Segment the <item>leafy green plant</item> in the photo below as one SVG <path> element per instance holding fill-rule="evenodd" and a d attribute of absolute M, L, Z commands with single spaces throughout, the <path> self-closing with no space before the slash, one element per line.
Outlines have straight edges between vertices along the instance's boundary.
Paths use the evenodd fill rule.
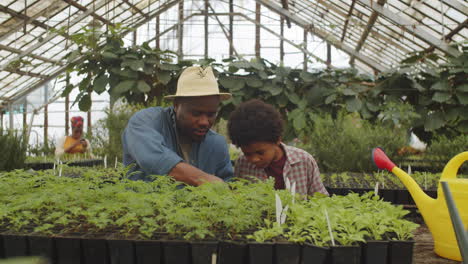
<path fill-rule="evenodd" d="M 167 176 L 154 176 L 154 181 L 148 182 L 127 180 L 125 176 L 126 168 L 109 169 L 99 168 L 70 168 L 63 164 L 63 177 L 57 177 L 52 170 L 36 172 L 18 170 L 0 173 L 0 228 L 21 233 L 34 233 L 52 235 L 78 233 L 90 236 L 104 234 L 116 237 L 136 237 L 144 239 L 179 238 L 190 240 L 219 239 L 225 240 L 250 239 L 258 241 L 282 241 L 307 242 L 328 246 L 331 240 L 323 210 L 328 210 L 333 236 L 338 243 L 344 245 L 355 244 L 372 236 L 383 237 L 383 233 L 388 234 L 388 239 L 408 237 L 415 226 L 402 219 L 406 212 L 400 207 L 396 207 L 381 201 L 371 193 L 361 196 L 354 194 L 343 196 L 324 197 L 318 195 L 302 201 L 298 196 L 293 204 L 292 194 L 286 190 L 274 190 L 272 178 L 265 182 L 249 182 L 243 179 L 226 184 L 207 184 L 197 187 L 186 186 L 180 189 L 180 184 Z M 275 195 L 279 195 L 284 204 L 289 207 L 285 224 L 276 224 Z M 400 219 L 392 225 L 378 223 L 379 219 L 387 223 Z M 370 218 L 370 213 L 376 217 Z"/>
<path fill-rule="evenodd" d="M 68 72 L 75 72 L 82 78 L 78 85 L 80 92 L 75 101 L 78 102 L 80 110 L 87 111 L 91 106 L 91 95 L 93 91 L 100 94 L 106 91 L 111 95 L 111 104 L 121 97 L 125 97 L 130 103 L 144 103 L 151 102 L 155 98 L 160 103 L 163 96 L 168 93 L 167 83 L 175 80 L 181 65 L 171 63 L 175 53 L 151 48 L 148 43 L 129 47 L 124 47 L 123 35 L 130 30 L 118 24 L 108 27 L 108 31 L 104 32 L 95 27 L 84 27 L 81 32 L 71 35 L 69 39 L 79 46 L 77 50 L 72 51 L 65 56 L 69 63 Z M 70 93 L 74 88 L 73 84 L 69 84 L 63 92 L 64 96 Z M 57 31 L 63 34 L 64 30 Z M 188 66 L 192 62 L 186 62 Z"/>
<path fill-rule="evenodd" d="M 434 132 L 452 136 L 468 131 L 467 106 L 468 90 L 466 61 L 468 48 L 462 45 L 458 48 L 462 51 L 461 56 L 441 58 L 435 53 L 422 52 L 411 55 L 396 68 L 380 74 L 377 78 L 359 73 L 354 69 L 329 69 L 310 72 L 277 65 L 261 58 L 247 60 L 235 58 L 226 59 L 219 63 L 210 58 L 197 61 L 186 61 L 172 62 L 174 52 L 152 49 L 148 43 L 125 47 L 122 37 L 131 30 L 117 25 L 104 32 L 95 27 L 86 27 L 70 37 L 79 48 L 66 56 L 70 64 L 69 72 L 75 72 L 82 78 L 78 85 L 80 93 L 76 99 L 82 111 L 90 108 L 90 92 L 101 93 L 107 91 L 111 96 L 112 103 L 123 96 L 130 103 L 147 103 L 156 99 L 159 105 L 164 95 L 175 92 L 177 78 L 183 68 L 190 65 L 212 66 L 218 78 L 221 89 L 233 93 L 233 98 L 223 103 L 218 117 L 226 119 L 235 106 L 241 102 L 254 98 L 261 99 L 277 107 L 288 122 L 285 136 L 286 140 L 294 138 L 309 126 L 310 113 L 327 113 L 335 117 L 342 110 L 352 113 L 358 113 L 362 118 L 372 122 L 389 121 L 404 129 L 411 127 L 422 140 L 429 141 Z M 71 83 L 64 91 L 64 95 L 68 94 L 74 87 Z M 57 32 L 64 34 L 66 30 L 62 29 Z M 446 61 L 445 65 L 438 62 Z"/>
<path fill-rule="evenodd" d="M 425 157 L 431 157 L 436 159 L 440 159 L 444 160 L 448 162 L 451 158 L 460 153 L 468 150 L 468 134 L 462 134 L 452 137 L 448 137 L 443 135 L 437 136 L 433 139 L 431 143 L 428 147 L 425 153 Z"/>
<path fill-rule="evenodd" d="M 0 148 L 2 151 L 0 155 L 0 171 L 10 171 L 10 170 L 23 168 L 26 157 L 27 142 L 26 141 L 23 133 L 15 131 L 0 129 Z"/>
<path fill-rule="evenodd" d="M 50 144 L 43 145 L 45 144 L 33 145 L 28 145 L 28 153 L 37 156 L 43 156 L 54 155 L 55 151 L 55 146 L 53 142 L 48 143 Z"/>
<path fill-rule="evenodd" d="M 347 115 L 341 111 L 334 120 L 330 115 L 323 115 L 309 114 L 311 126 L 301 132 L 302 143 L 301 147 L 313 155 L 322 171 L 327 172 L 341 172 L 345 171 L 364 172 L 370 172 L 376 170 L 370 158 L 371 151 L 374 147 L 379 146 L 383 148 L 390 155 L 396 153 L 397 149 L 405 145 L 407 136 L 406 131 L 393 127 L 387 127 L 383 125 L 374 125 L 356 115 Z"/>

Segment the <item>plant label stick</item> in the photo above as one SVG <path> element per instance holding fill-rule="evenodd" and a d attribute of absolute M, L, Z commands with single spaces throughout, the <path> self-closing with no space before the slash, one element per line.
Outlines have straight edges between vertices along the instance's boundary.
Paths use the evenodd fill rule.
<path fill-rule="evenodd" d="M 107 155 L 105 155 L 104 158 L 104 168 L 107 168 Z"/>
<path fill-rule="evenodd" d="M 424 182 L 425 190 L 427 190 L 427 174 L 428 173 L 424 172 Z"/>
<path fill-rule="evenodd" d="M 376 182 L 374 190 L 375 196 L 378 196 L 379 187 L 379 183 L 377 182 Z"/>
<path fill-rule="evenodd" d="M 117 164 L 118 160 L 117 159 L 117 155 L 115 158 L 115 168 L 117 168 Z"/>
<path fill-rule="evenodd" d="M 216 264 L 217 262 L 217 254 L 215 253 L 212 254 L 212 259 L 211 264 Z"/>
<path fill-rule="evenodd" d="M 281 218 L 280 220 L 281 224 L 284 224 L 287 216 L 286 214 L 289 208 L 289 205 L 285 205 L 287 206 L 282 210 L 281 214 Z"/>
<path fill-rule="evenodd" d="M 296 184 L 295 180 L 294 182 L 293 180 L 291 188 L 292 198 L 292 202 L 294 205 L 295 201 L 296 185 Z"/>
<path fill-rule="evenodd" d="M 329 232 L 332 244 L 332 246 L 335 246 L 334 238 L 333 235 L 331 225 L 329 218 L 328 213 L 325 207 L 324 211 L 327 222 Z"/>
<path fill-rule="evenodd" d="M 276 216 L 277 224 L 280 225 L 281 225 L 281 217 L 282 207 L 282 203 L 280 198 L 276 192 L 275 195 L 276 211 Z"/>
<path fill-rule="evenodd" d="M 407 172 L 408 176 L 409 175 L 412 173 L 411 166 L 412 165 L 408 165 Z"/>

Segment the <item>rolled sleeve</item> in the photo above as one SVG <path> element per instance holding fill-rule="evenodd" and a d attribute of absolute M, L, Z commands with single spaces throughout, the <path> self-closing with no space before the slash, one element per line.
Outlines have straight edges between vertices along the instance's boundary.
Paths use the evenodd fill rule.
<path fill-rule="evenodd" d="M 142 114 L 135 114 L 130 120 L 123 134 L 124 148 L 126 148 L 129 155 L 133 158 L 135 163 L 148 175 L 167 175 L 173 168 L 177 164 L 184 160 L 172 150 L 166 146 L 164 137 L 161 134 L 153 125 L 151 121 Z"/>
<path fill-rule="evenodd" d="M 225 181 L 230 181 L 233 177 L 233 170 L 228 148 L 224 140 L 224 144 L 220 144 L 220 157 L 224 157 L 220 163 L 218 165 L 216 171 L 216 176 L 220 177 L 221 178 Z"/>

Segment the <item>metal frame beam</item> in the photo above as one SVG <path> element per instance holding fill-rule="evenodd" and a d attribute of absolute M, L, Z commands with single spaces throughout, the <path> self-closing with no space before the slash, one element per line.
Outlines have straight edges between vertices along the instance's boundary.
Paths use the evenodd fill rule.
<path fill-rule="evenodd" d="M 384 71 L 388 69 L 384 67 L 379 63 L 358 52 L 355 52 L 354 49 L 348 46 L 334 37 L 328 33 L 315 27 L 296 15 L 267 0 L 254 0 L 260 3 L 266 7 L 281 15 L 288 17 L 295 23 L 301 27 L 308 29 L 308 31 L 334 46 L 337 48 L 342 50 L 350 55 L 354 55 L 358 59 L 367 65 L 375 70 L 380 71 Z"/>
<path fill-rule="evenodd" d="M 457 26 L 457 27 L 450 32 L 445 36 L 444 37 L 445 40 L 451 40 L 452 37 L 464 28 L 468 27 L 468 19 L 465 19 L 465 21 Z M 432 52 L 435 48 L 433 45 L 432 47 L 426 50 L 426 52 Z"/>
<path fill-rule="evenodd" d="M 229 56 L 231 56 L 234 54 L 233 35 L 233 15 L 230 15 L 229 18 L 229 32 L 228 36 L 229 46 Z M 234 0 L 229 0 L 229 13 L 233 13 L 234 11 L 234 3 L 233 5 Z"/>
<path fill-rule="evenodd" d="M 460 24 L 444 37 L 444 39 L 449 40 L 451 40 L 453 36 L 459 32 L 464 28 L 467 28 L 468 26 L 468 19 L 464 19 L 466 20 Z"/>
<path fill-rule="evenodd" d="M 25 22 L 23 21 L 21 21 L 9 26 L 10 29 L 2 34 L 0 37 L 0 41 L 1 41 L 11 34 L 16 32 L 19 31 L 20 28 L 24 27 Z M 44 9 L 38 12 L 29 18 L 31 19 L 26 22 L 29 23 L 30 23 L 38 17 L 42 15 L 43 13 L 48 11 L 48 8 L 44 8 Z M 63 0 L 55 0 L 49 3 L 51 4 L 50 5 L 60 6 L 61 7 L 57 9 L 64 8 L 67 6 L 62 6 L 60 5 L 64 5 L 66 4 L 61 1 Z"/>
<path fill-rule="evenodd" d="M 0 66 L 0 71 L 4 69 L 12 62 L 18 60 L 23 57 L 28 55 L 35 50 L 40 46 L 52 39 L 58 35 L 60 35 L 57 33 L 54 33 L 50 34 L 41 41 L 34 45 L 33 45 L 14 58 L 1 65 Z M 90 13 L 106 4 L 107 0 L 102 0 L 96 4 L 92 9 L 89 9 L 78 16 L 72 21 L 70 21 L 70 25 L 73 25 L 79 22 L 85 17 L 90 14 Z"/>
<path fill-rule="evenodd" d="M 42 28 L 47 30 L 51 27 L 46 24 L 44 24 L 44 23 L 31 18 L 31 17 L 25 15 L 2 5 L 0 5 L 0 12 L 3 12 L 9 14 L 13 17 L 21 19 L 26 21 L 26 22 L 30 21 L 30 23 L 34 25 Z"/>
<path fill-rule="evenodd" d="M 307 50 L 305 49 L 300 45 L 295 43 L 267 27 L 259 23 L 258 22 L 258 26 L 272 34 L 284 41 L 300 50 L 302 52 L 306 54 L 320 62 L 326 65 L 326 61 L 317 56 L 316 56 Z M 252 23 L 257 24 L 257 21 L 243 14 L 235 14 L 243 18 Z M 290 19 L 294 22 L 293 18 Z"/>
<path fill-rule="evenodd" d="M 399 15 L 394 13 L 388 9 L 377 3 L 374 3 L 369 0 L 356 0 L 358 1 L 367 7 L 385 17 L 393 23 L 397 25 L 406 31 L 414 35 L 425 42 L 449 55 L 456 57 L 461 53 L 448 45 L 445 41 L 437 39 L 430 34 L 423 30 L 413 26 L 413 23 Z"/>
<path fill-rule="evenodd" d="M 354 9 L 354 7 L 356 0 L 352 0 L 352 2 L 351 4 L 345 20 L 345 23 L 343 29 L 342 35 L 340 39 L 341 42 L 343 42 L 347 32 L 347 29 L 350 18 L 351 20 L 352 13 Z"/>
<path fill-rule="evenodd" d="M 137 7 L 131 3 L 127 0 L 121 0 L 125 3 L 138 13 L 144 17 L 147 18 L 149 18 L 148 14 L 145 13 Z"/>
<path fill-rule="evenodd" d="M 183 59 L 183 46 L 184 26 L 184 1 L 180 1 L 179 3 L 178 10 L 178 25 L 177 29 L 178 47 L 178 59 L 179 61 Z"/>
<path fill-rule="evenodd" d="M 21 90 L 9 97 L 11 101 L 14 101 L 33 91 L 37 89 L 46 83 L 50 80 L 57 77 L 67 69 L 67 64 L 57 69 L 56 71 L 49 75 L 50 77 L 35 84 L 31 87 L 25 90 Z M 175 0 L 166 4 L 158 10 L 152 15 L 151 15 L 146 19 L 135 25 L 134 27 L 137 28 L 147 22 L 159 15 L 178 3 L 183 0 Z M 86 16 L 86 12 L 81 15 L 72 21 L 70 21 L 70 26 L 76 23 L 82 19 Z M 5 66 L 7 66 L 10 62 L 18 59 L 26 55 L 37 47 L 31 48 L 22 53 L 27 53 L 17 58 L 6 63 Z M 99 8 L 106 4 L 107 0 L 98 2 L 95 7 Z M 52 34 L 45 39 L 44 38 L 44 42 L 50 40 L 58 34 Z M 4 69 L 4 65 L 0 66 L 0 70 Z M 130 30 L 124 33 L 130 33 Z M 80 57 L 76 60 L 79 61 Z M 91 12 L 90 9 L 87 12 Z"/>
<path fill-rule="evenodd" d="M 355 51 L 358 52 L 360 51 L 373 27 L 379 15 L 379 13 L 375 11 L 373 11 L 363 32 L 360 39 L 357 44 L 355 48 Z M 386 0 L 378 0 L 377 3 L 383 6 L 385 4 Z M 348 62 L 352 65 L 354 62 L 355 57 L 351 55 L 350 62 Z"/>
<path fill-rule="evenodd" d="M 107 25 L 114 25 L 113 23 L 98 15 L 93 11 L 95 10 L 89 11 L 88 11 L 89 9 L 76 2 L 73 0 L 62 0 L 67 3 L 84 12 L 88 12 L 88 14 L 102 22 Z M 94 6 L 93 9 L 95 9 Z"/>
<path fill-rule="evenodd" d="M 33 77 L 36 78 L 45 79 L 49 78 L 49 76 L 38 73 L 31 72 L 19 70 L 20 69 L 11 70 L 7 68 L 3 70 L 20 75 Z"/>
<path fill-rule="evenodd" d="M 467 8 L 466 4 L 462 3 L 457 0 L 440 0 L 440 1 L 449 6 L 455 9 L 464 14 L 468 14 L 468 6 Z"/>
<path fill-rule="evenodd" d="M 208 13 L 208 15 L 213 15 L 220 26 L 225 36 L 229 43 L 230 47 L 230 52 L 232 51 L 238 58 L 239 56 L 239 55 L 233 44 L 233 38 L 231 34 L 225 29 L 223 23 L 222 24 L 218 16 L 219 15 L 220 15 L 219 13 L 215 13 L 215 11 L 213 7 L 208 2 L 208 7 L 211 9 L 212 13 Z M 229 15 L 231 19 L 235 14 L 236 13 L 228 13 L 225 15 Z"/>
<path fill-rule="evenodd" d="M 32 54 L 28 54 L 28 56 L 33 58 L 39 60 L 50 63 L 55 64 L 62 65 L 62 63 L 58 61 L 47 58 L 42 56 L 37 55 L 30 53 Z M 20 54 L 23 52 L 22 50 L 0 44 L 0 49 L 8 51 L 12 53 Z"/>
<path fill-rule="evenodd" d="M 155 14 L 150 15 L 146 18 L 140 22 L 135 24 L 136 25 L 132 25 L 133 28 L 138 28 L 142 25 L 148 22 L 152 19 L 155 18 L 162 13 L 166 11 L 180 2 L 184 0 L 174 0 L 174 1 L 167 3 L 154 13 Z M 130 32 L 131 31 L 128 31 L 123 34 L 126 34 Z"/>

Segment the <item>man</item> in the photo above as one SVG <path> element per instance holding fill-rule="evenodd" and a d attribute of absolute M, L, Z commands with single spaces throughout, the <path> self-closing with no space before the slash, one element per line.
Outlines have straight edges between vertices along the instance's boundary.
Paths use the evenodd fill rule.
<path fill-rule="evenodd" d="M 131 179 L 151 180 L 146 176 L 153 175 L 168 175 L 179 181 L 192 185 L 197 186 L 206 182 L 213 182 L 226 180 L 233 175 L 233 171 L 226 142 L 224 137 L 210 130 L 215 120 L 220 101 L 228 99 L 232 96 L 227 93 L 220 93 L 217 82 L 211 68 L 189 67 L 183 71 L 179 78 L 175 95 L 164 97 L 173 101 L 173 106 L 165 108 L 159 107 L 154 107 L 142 110 L 132 116 L 122 136 L 123 146 L 123 162 L 125 166 L 132 164 L 136 165 L 130 170 Z"/>

